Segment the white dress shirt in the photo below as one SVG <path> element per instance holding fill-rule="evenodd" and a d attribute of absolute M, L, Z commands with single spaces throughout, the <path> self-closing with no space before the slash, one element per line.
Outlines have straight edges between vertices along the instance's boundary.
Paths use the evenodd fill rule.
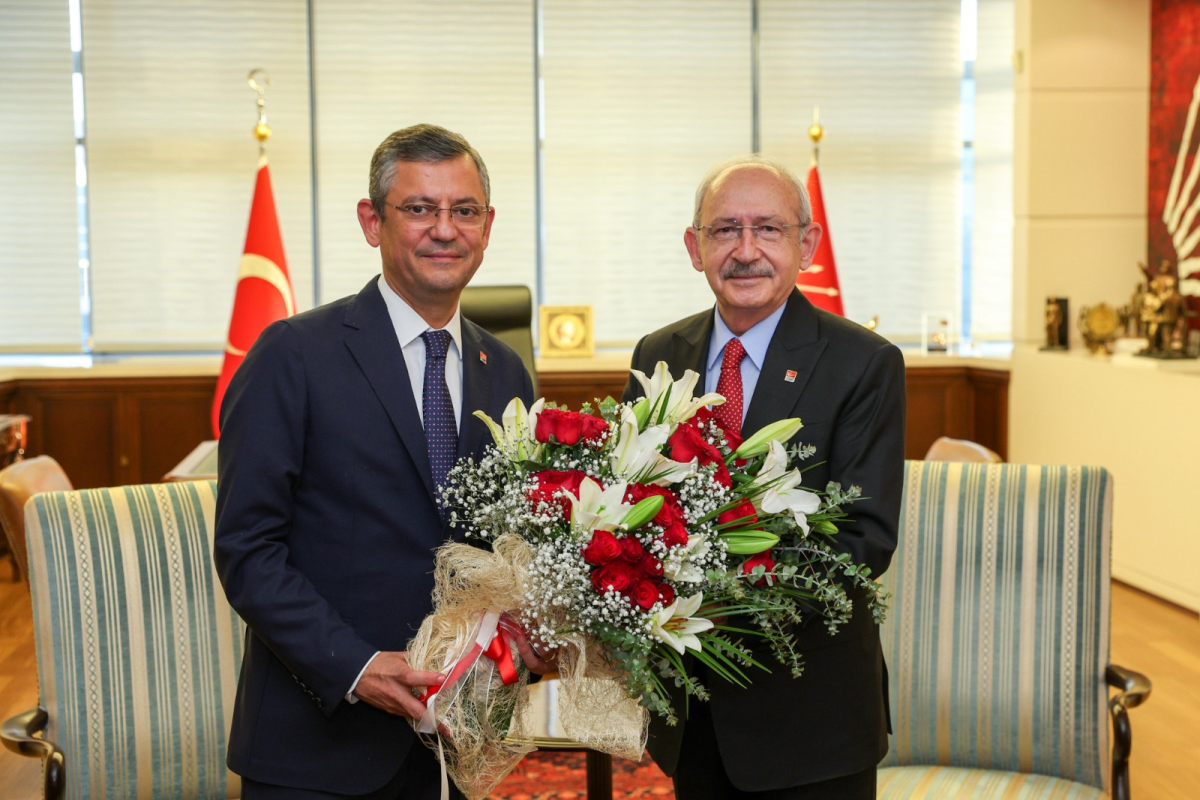
<path fill-rule="evenodd" d="M 739 338 L 747 355 L 742 360 L 740 366 L 743 390 L 742 417 L 743 424 L 750 405 L 769 345 L 786 306 L 786 301 L 770 315 L 752 327 L 740 336 L 736 336 L 728 327 L 720 315 L 719 308 L 714 308 L 715 322 L 709 344 L 705 386 L 706 393 L 716 392 L 721 370 L 724 348 L 731 339 Z"/>
<path fill-rule="evenodd" d="M 423 423 L 423 391 L 426 360 L 425 342 L 420 336 L 432 328 L 410 305 L 391 288 L 381 273 L 378 284 L 402 350 L 416 406 Z M 461 429 L 460 417 L 462 412 L 462 349 L 460 308 L 456 307 L 453 316 L 444 328 L 451 336 L 452 341 L 447 350 L 446 363 L 446 381 L 453 407 L 456 426 Z M 359 699 L 353 694 L 365 670 L 378 654 L 378 651 L 364 666 L 344 698 L 353 705 Z"/>

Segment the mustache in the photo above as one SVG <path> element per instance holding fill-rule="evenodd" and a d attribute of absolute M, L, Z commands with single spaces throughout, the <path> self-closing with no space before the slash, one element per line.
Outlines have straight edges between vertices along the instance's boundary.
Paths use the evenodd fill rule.
<path fill-rule="evenodd" d="M 742 262 L 734 260 L 722 267 L 719 273 L 721 279 L 767 277 L 772 277 L 776 274 L 774 267 L 762 258 L 751 262 Z"/>

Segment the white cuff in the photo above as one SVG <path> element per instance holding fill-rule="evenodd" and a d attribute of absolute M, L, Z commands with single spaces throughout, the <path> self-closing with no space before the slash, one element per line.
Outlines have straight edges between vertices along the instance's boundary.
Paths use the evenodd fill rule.
<path fill-rule="evenodd" d="M 356 688 L 363 675 L 369 666 L 379 654 L 378 650 L 366 663 L 352 684 L 349 690 L 345 695 L 345 700 L 352 705 L 356 703 L 360 700 L 353 694 Z"/>

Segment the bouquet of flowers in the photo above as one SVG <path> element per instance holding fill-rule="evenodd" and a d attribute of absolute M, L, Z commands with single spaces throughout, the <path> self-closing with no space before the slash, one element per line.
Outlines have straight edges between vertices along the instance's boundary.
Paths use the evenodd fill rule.
<path fill-rule="evenodd" d="M 634 759 L 642 757 L 649 712 L 676 721 L 667 686 L 683 687 L 685 695 L 707 700 L 707 689 L 688 672 L 692 657 L 718 678 L 744 686 L 760 663 L 746 640 L 765 640 L 776 659 L 799 677 L 804 656 L 794 648 L 793 626 L 817 614 L 833 632 L 850 617 L 850 589 L 864 596 L 877 620 L 882 619 L 886 600 L 866 569 L 833 547 L 839 525 L 861 490 L 832 483 L 819 492 L 801 486 L 803 472 L 791 463 L 813 457 L 813 448 L 786 445 L 803 427 L 798 419 L 782 420 L 744 438 L 724 428 L 707 407 L 725 402 L 719 394 L 692 396 L 699 376 L 690 370 L 676 381 L 661 361 L 652 376 L 633 370 L 646 395 L 635 403 L 619 404 L 610 398 L 576 412 L 555 408 L 540 399 L 529 408 L 514 398 L 498 423 L 477 411 L 495 439 L 480 461 L 460 461 L 441 490 L 455 524 L 491 547 L 491 552 L 458 543 L 439 549 L 434 611 L 408 650 L 413 666 L 450 673 L 441 695 L 453 690 L 455 701 L 432 704 L 421 729 L 430 734 L 438 724 L 452 743 L 444 763 L 468 795 L 485 794 L 529 749 L 517 712 L 525 679 L 496 665 L 514 658 L 497 623 L 486 624 L 487 613 L 514 621 L 542 648 L 555 651 L 561 682 L 559 715 L 567 734 L 593 748 Z M 489 647 L 503 658 L 482 657 Z"/>

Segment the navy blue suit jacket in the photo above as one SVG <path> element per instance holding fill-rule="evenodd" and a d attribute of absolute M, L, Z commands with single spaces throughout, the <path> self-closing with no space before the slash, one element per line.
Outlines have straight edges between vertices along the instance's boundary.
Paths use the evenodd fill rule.
<path fill-rule="evenodd" d="M 431 607 L 433 551 L 448 538 L 438 515 L 425 438 L 401 348 L 374 278 L 361 293 L 273 324 L 263 332 L 229 385 L 223 403 L 214 563 L 231 604 L 249 625 L 228 750 L 228 765 L 237 773 L 265 783 L 358 794 L 380 788 L 402 764 L 416 739 L 408 721 L 361 702 L 351 705 L 343 697 L 370 657 L 377 651 L 402 651 Z M 462 322 L 463 395 L 458 456 L 479 455 L 491 437 L 472 411 L 483 410 L 497 420 L 512 397 L 532 400 L 532 382 L 518 355 L 498 340 L 464 318 Z"/>

